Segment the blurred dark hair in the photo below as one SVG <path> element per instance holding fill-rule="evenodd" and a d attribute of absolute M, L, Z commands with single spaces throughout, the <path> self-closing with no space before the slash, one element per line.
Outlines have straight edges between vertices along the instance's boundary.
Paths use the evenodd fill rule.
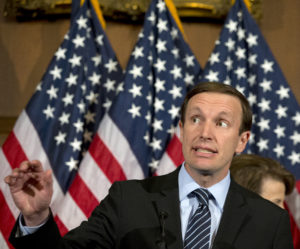
<path fill-rule="evenodd" d="M 234 157 L 230 167 L 230 171 L 235 181 L 246 188 L 251 190 L 259 194 L 261 193 L 262 182 L 264 178 L 269 178 L 283 182 L 286 190 L 285 192 L 286 196 L 292 192 L 295 185 L 295 179 L 293 175 L 287 170 L 277 161 L 270 158 L 263 157 L 258 155 L 250 154 L 242 154 Z"/>

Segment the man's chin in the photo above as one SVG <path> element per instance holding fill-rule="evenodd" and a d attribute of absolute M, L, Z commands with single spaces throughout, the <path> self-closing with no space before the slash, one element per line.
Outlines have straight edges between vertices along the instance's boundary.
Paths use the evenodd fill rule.
<path fill-rule="evenodd" d="M 199 174 L 206 176 L 210 176 L 213 175 L 213 171 L 210 169 L 198 169 L 197 172 L 198 170 Z"/>
<path fill-rule="evenodd" d="M 196 172 L 202 175 L 207 176 L 213 175 L 214 171 L 212 169 L 211 165 L 208 166 L 204 165 L 194 164 L 196 165 L 187 165 L 187 167 L 190 168 L 186 170 L 188 171 L 192 170 L 193 171 L 198 171 Z"/>

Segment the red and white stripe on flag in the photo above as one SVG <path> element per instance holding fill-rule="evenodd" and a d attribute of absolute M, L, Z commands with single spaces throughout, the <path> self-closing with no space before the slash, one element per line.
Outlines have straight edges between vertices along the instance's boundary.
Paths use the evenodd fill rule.
<path fill-rule="evenodd" d="M 93 210 L 107 194 L 112 182 L 130 179 L 143 179 L 144 175 L 127 141 L 117 127 L 112 121 L 108 115 L 105 115 L 101 123 L 90 147 L 82 162 L 77 175 L 61 205 L 56 214 L 56 220 L 58 220 L 59 227 L 62 234 L 71 229 L 77 226 L 90 215 Z"/>

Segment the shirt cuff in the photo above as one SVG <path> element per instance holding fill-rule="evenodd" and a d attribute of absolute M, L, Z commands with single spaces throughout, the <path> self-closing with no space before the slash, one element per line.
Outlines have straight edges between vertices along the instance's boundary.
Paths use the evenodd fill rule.
<path fill-rule="evenodd" d="M 41 224 L 37 226 L 25 226 L 22 221 L 23 220 L 23 216 L 24 215 L 20 214 L 19 219 L 19 224 L 21 235 L 22 236 L 23 236 L 27 235 L 32 234 L 38 230 L 46 223 L 48 219 L 47 219 Z"/>

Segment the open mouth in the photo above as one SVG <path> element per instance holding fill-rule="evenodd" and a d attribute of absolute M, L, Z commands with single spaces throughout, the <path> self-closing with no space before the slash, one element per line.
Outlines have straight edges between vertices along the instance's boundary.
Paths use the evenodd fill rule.
<path fill-rule="evenodd" d="M 212 150 L 200 149 L 195 149 L 196 152 L 211 153 L 212 154 L 216 152 L 210 151 Z"/>
<path fill-rule="evenodd" d="M 213 154 L 218 152 L 217 151 L 213 149 L 209 148 L 197 147 L 195 147 L 192 149 L 199 153 Z"/>

